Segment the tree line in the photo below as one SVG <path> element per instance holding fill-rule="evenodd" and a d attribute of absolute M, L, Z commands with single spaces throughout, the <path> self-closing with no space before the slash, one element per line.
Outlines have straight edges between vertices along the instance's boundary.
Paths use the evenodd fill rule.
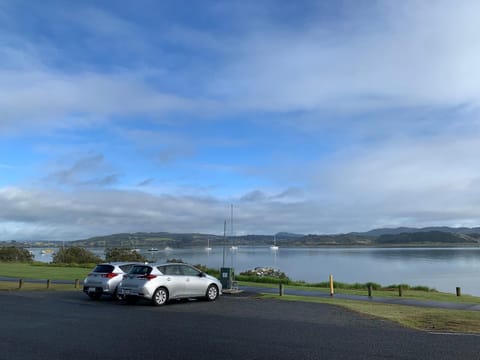
<path fill-rule="evenodd" d="M 66 247 L 61 248 L 52 256 L 52 264 L 86 264 L 99 263 L 104 261 L 108 262 L 119 261 L 131 261 L 142 262 L 147 261 L 145 257 L 136 251 L 124 248 L 108 248 L 105 253 L 105 261 L 92 252 L 84 248 L 76 246 Z M 33 254 L 28 250 L 24 248 L 12 246 L 2 246 L 0 249 L 0 262 L 33 262 L 34 258 Z"/>

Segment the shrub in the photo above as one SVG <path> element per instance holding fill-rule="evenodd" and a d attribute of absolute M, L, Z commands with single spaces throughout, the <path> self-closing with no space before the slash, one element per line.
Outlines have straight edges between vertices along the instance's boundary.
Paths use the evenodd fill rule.
<path fill-rule="evenodd" d="M 207 268 L 205 265 L 200 264 L 196 264 L 195 267 L 201 271 L 215 277 L 219 278 L 220 276 L 220 271 L 216 269 Z"/>
<path fill-rule="evenodd" d="M 132 261 L 145 262 L 146 258 L 136 251 L 134 250 L 123 248 L 108 248 L 106 251 L 106 261 Z"/>
<path fill-rule="evenodd" d="M 97 263 L 103 260 L 97 256 L 92 252 L 80 247 L 67 247 L 65 248 L 61 248 L 58 252 L 54 254 L 52 263 L 56 264 L 61 263 L 65 263 L 69 264 L 74 263 L 78 264 L 93 263 Z"/>
<path fill-rule="evenodd" d="M 11 262 L 32 262 L 33 260 L 33 256 L 27 249 L 15 247 L 16 246 L 2 246 L 4 247 L 0 247 L 0 261 Z"/>
<path fill-rule="evenodd" d="M 288 285 L 291 284 L 291 280 L 287 278 L 277 278 L 265 276 L 262 277 L 254 275 L 244 275 L 240 274 L 235 277 L 235 278 L 240 281 L 253 282 L 260 283 L 281 284 L 279 283 Z"/>

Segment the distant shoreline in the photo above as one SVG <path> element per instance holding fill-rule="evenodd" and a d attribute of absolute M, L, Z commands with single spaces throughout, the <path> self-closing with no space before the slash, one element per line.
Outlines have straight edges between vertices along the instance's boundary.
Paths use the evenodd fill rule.
<path fill-rule="evenodd" d="M 474 244 L 468 243 L 458 244 L 452 243 L 448 244 L 438 243 L 433 244 L 402 244 L 380 245 L 370 245 L 348 244 L 327 244 L 305 245 L 283 245 L 279 246 L 279 251 L 283 248 L 380 248 L 378 249 L 387 248 L 385 249 L 392 248 L 480 248 L 480 244 Z M 16 245 L 18 246 L 38 249 L 42 249 L 48 247 L 60 248 L 63 245 L 55 244 L 37 245 L 28 244 L 24 245 Z M 270 246 L 264 244 L 256 245 L 239 243 L 235 245 L 239 247 L 260 248 L 267 248 Z M 177 247 L 173 246 L 171 250 L 180 249 L 204 249 L 205 247 L 197 245 L 193 245 L 189 246 L 185 246 Z M 100 249 L 112 247 L 121 247 L 119 246 L 98 245 L 96 246 L 80 246 L 95 249 Z M 134 247 L 146 252 L 150 247 L 138 246 Z M 211 244 L 211 248 L 223 248 L 222 244 L 217 245 Z M 71 246 L 78 246 L 80 245 L 73 245 L 69 242 L 65 242 L 64 246 L 68 247 Z M 10 246 L 12 245 L 7 245 L 0 243 L 0 246 Z M 225 247 L 229 248 L 231 244 L 226 244 Z M 131 248 L 127 246 L 121 246 L 124 248 Z"/>

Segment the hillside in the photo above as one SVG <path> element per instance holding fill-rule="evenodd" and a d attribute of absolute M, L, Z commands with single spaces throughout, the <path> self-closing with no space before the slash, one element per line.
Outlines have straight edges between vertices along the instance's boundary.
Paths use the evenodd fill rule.
<path fill-rule="evenodd" d="M 326 235 L 317 235 L 313 234 L 305 235 L 282 233 L 275 234 L 278 246 L 299 246 L 303 247 L 328 246 L 451 246 L 466 245 L 475 246 L 480 245 L 480 232 L 475 233 L 464 228 L 457 232 L 452 228 L 448 228 L 448 231 L 417 229 L 417 231 L 402 231 L 398 229 L 392 229 L 388 232 L 380 229 L 364 233 L 357 233 Z M 273 235 L 249 235 L 223 238 L 223 236 L 195 233 L 170 233 L 166 232 L 146 233 L 138 233 L 123 233 L 89 238 L 89 239 L 73 241 L 71 245 L 90 247 L 117 247 L 148 248 L 152 247 L 161 248 L 170 247 L 175 248 L 192 247 L 204 247 L 209 240 L 211 246 L 219 246 L 232 244 L 246 246 L 265 246 L 273 244 Z"/>
<path fill-rule="evenodd" d="M 388 228 L 376 229 L 365 232 L 355 232 L 344 234 L 331 234 L 327 235 L 309 234 L 308 235 L 280 232 L 275 235 L 277 245 L 284 247 L 351 246 L 377 246 L 381 247 L 404 246 L 480 246 L 480 228 L 453 228 L 447 227 L 411 228 L 403 227 L 401 228 Z M 112 247 L 149 248 L 153 247 L 161 249 L 167 247 L 175 248 L 196 247 L 206 247 L 208 242 L 215 247 L 226 245 L 257 246 L 269 246 L 273 244 L 274 235 L 248 235 L 224 238 L 223 236 L 197 233 L 138 232 L 136 233 L 120 233 L 67 242 L 42 240 L 43 241 L 2 241 L 0 245 L 11 245 L 19 247 L 56 247 L 66 245 L 86 247 Z"/>

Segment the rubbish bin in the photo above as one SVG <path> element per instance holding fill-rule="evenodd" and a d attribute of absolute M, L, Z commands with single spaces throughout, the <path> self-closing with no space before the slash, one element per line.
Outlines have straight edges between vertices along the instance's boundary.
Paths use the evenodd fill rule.
<path fill-rule="evenodd" d="M 234 277 L 234 269 L 232 268 L 222 267 L 220 270 L 220 281 L 222 285 L 223 289 L 230 289 L 232 288 L 232 284 Z"/>

